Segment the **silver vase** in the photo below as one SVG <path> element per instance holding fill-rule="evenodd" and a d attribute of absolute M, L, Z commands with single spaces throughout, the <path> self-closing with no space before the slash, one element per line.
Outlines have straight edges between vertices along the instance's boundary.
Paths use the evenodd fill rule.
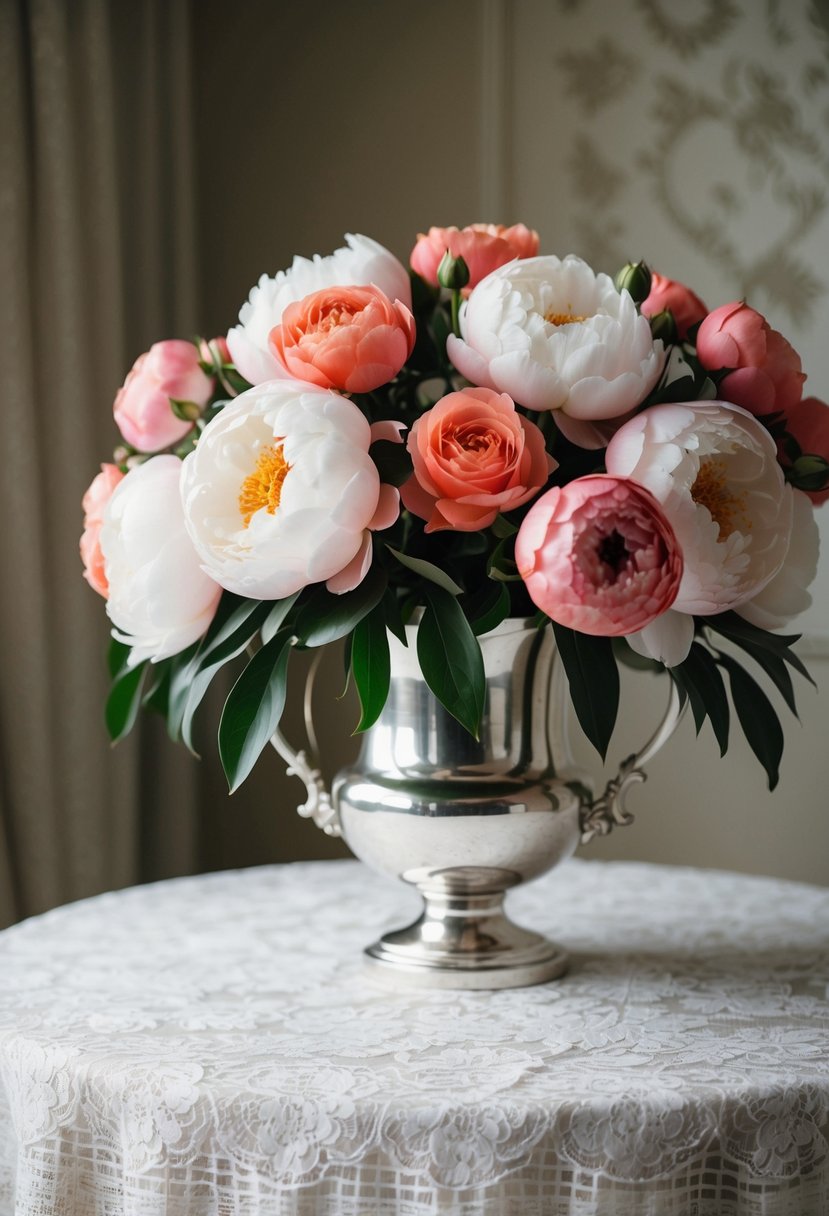
<path fill-rule="evenodd" d="M 278 732 L 273 741 L 293 772 L 305 781 L 309 799 L 299 812 L 312 817 L 329 834 L 342 835 L 355 855 L 373 869 L 414 886 L 423 898 L 423 912 L 412 925 L 385 935 L 365 950 L 379 978 L 447 988 L 488 989 L 530 985 L 554 979 L 565 972 L 568 958 L 561 946 L 511 921 L 503 907 L 507 890 L 538 876 L 573 854 L 577 845 L 632 819 L 623 802 L 629 785 L 645 779 L 642 767 L 674 730 L 682 713 L 673 686 L 667 712 L 656 733 L 641 752 L 626 759 L 600 799 L 593 799 L 589 778 L 574 767 L 567 738 L 568 691 L 550 628 L 539 630 L 526 620 L 514 618 L 480 638 L 486 678 L 486 699 L 479 740 L 474 739 L 441 705 L 426 686 L 416 658 L 415 627 L 408 627 L 408 648 L 391 636 L 391 682 L 388 700 L 378 722 L 365 734 L 357 763 L 337 774 L 329 796 L 317 769 L 304 752 L 295 752 Z"/>

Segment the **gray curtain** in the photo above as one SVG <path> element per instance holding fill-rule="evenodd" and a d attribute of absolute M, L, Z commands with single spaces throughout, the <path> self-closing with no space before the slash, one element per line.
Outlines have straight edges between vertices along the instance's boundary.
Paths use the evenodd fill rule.
<path fill-rule="evenodd" d="M 100 890 L 194 867 L 197 852 L 194 814 L 199 773 L 185 755 L 165 743 L 152 723 L 112 751 L 103 730 L 107 625 L 102 604 L 81 578 L 77 551 L 82 493 L 117 439 L 110 412 L 114 394 L 134 356 L 159 337 L 193 333 L 196 329 L 190 111 L 189 10 L 183 0 L 111 3 L 106 0 L 0 0 L 0 362 L 3 390 L 0 556 L 0 924 Z"/>

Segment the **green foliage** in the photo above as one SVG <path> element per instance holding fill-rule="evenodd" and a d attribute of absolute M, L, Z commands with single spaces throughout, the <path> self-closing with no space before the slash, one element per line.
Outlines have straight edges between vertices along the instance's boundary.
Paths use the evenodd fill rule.
<path fill-rule="evenodd" d="M 231 794 L 238 789 L 250 772 L 278 725 L 285 704 L 288 659 L 291 647 L 291 631 L 283 628 L 251 658 L 234 685 L 225 703 L 219 727 L 219 753 Z"/>
<path fill-rule="evenodd" d="M 426 589 L 426 607 L 417 632 L 417 655 L 424 678 L 431 691 L 448 712 L 459 721 L 474 738 L 478 739 L 485 701 L 485 681 L 483 660 L 479 644 L 455 596 L 437 585 Z"/>
<path fill-rule="evenodd" d="M 604 760 L 617 718 L 620 692 L 620 681 L 611 639 L 584 634 L 553 622 L 556 644 L 568 679 L 572 703 L 582 730 Z"/>
<path fill-rule="evenodd" d="M 391 671 L 389 646 L 384 604 L 380 601 L 356 626 L 351 637 L 350 659 L 352 672 L 363 712 L 355 733 L 365 731 L 376 722 L 385 704 L 389 692 Z"/>

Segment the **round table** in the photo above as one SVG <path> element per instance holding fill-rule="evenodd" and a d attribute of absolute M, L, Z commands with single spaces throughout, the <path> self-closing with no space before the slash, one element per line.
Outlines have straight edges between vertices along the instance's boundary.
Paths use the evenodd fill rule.
<path fill-rule="evenodd" d="M 113 893 L 51 912 L 0 934 L 0 1213 L 4 1216 L 150 1216 L 450 1214 L 729 1216 L 739 1213 L 801 1216 L 829 1212 L 826 1127 L 829 1116 L 829 891 L 775 880 L 649 865 L 573 861 L 509 897 L 515 919 L 559 938 L 572 952 L 571 970 L 561 981 L 523 990 L 463 993 L 378 987 L 361 958 L 361 947 L 414 912 L 412 893 L 350 862 L 315 862 L 182 879 Z"/>

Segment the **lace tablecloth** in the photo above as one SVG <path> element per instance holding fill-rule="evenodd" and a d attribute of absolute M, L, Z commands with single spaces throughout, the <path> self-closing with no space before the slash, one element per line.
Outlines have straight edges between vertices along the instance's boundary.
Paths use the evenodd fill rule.
<path fill-rule="evenodd" d="M 188 1216 L 450 1214 L 728 1216 L 738 1213 L 808 1216 L 829 1211 L 826 1127 L 829 1115 L 829 891 L 784 882 L 673 868 L 575 861 L 510 896 L 514 918 L 557 937 L 572 950 L 572 967 L 565 979 L 531 989 L 486 993 L 390 991 L 375 987 L 360 958 L 361 947 L 414 910 L 412 894 L 350 862 L 321 862 L 213 875 L 126 890 L 54 911 L 0 934 L 0 1213 L 4 1216 Z"/>

